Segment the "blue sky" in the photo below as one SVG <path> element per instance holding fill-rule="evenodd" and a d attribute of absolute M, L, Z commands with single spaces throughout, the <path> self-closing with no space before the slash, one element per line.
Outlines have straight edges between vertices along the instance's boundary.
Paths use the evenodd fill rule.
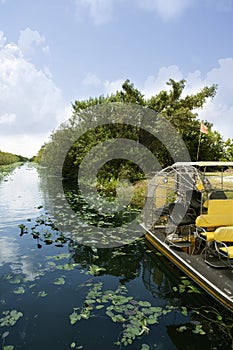
<path fill-rule="evenodd" d="M 195 93 L 203 87 L 215 83 L 219 85 L 216 97 L 207 103 L 199 114 L 200 119 L 206 119 L 214 124 L 214 128 L 226 138 L 233 138 L 233 47 L 232 43 L 233 31 L 233 0 L 48 0 L 33 1 L 27 0 L 0 0 L 0 150 L 29 156 L 33 156 L 55 128 L 69 117 L 71 104 L 75 99 L 84 99 L 102 94 L 106 95 L 116 91 L 128 77 L 147 98 L 165 88 L 169 77 L 176 80 L 187 79 L 186 94 Z"/>

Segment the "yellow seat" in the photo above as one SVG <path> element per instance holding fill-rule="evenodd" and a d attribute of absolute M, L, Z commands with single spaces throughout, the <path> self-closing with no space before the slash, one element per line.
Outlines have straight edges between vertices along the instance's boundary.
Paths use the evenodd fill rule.
<path fill-rule="evenodd" d="M 202 227 L 210 228 L 211 227 L 233 226 L 233 212 L 230 214 L 205 214 L 201 215 L 196 218 L 196 225 Z"/>
<path fill-rule="evenodd" d="M 208 200 L 207 206 L 208 208 L 208 215 L 219 215 L 223 214 L 224 215 L 229 214 L 233 216 L 233 200 L 229 199 L 221 199 L 217 200 L 215 199 L 211 199 L 213 200 Z"/>
<path fill-rule="evenodd" d="M 224 253 L 229 257 L 227 258 L 233 259 L 233 246 L 229 246 L 227 247 L 220 247 L 219 250 L 220 251 Z"/>
<path fill-rule="evenodd" d="M 232 242 L 233 244 L 233 226 L 227 226 L 223 227 L 219 227 L 213 232 L 214 236 L 214 239 L 218 241 L 227 242 Z"/>
<path fill-rule="evenodd" d="M 214 231 L 205 231 L 207 232 L 202 232 L 199 234 L 201 237 L 202 238 L 207 242 L 214 241 L 215 237 L 214 239 Z"/>

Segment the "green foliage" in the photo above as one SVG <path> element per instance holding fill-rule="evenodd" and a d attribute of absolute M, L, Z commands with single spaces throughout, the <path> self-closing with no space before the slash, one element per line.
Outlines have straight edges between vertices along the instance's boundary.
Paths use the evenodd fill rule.
<path fill-rule="evenodd" d="M 182 94 L 185 87 L 185 80 L 177 81 L 170 79 L 167 83 L 171 90 L 167 91 L 163 91 L 147 100 L 140 91 L 136 89 L 130 81 L 126 80 L 122 86 L 122 90 L 106 97 L 90 98 L 84 101 L 75 101 L 72 106 L 74 113 L 67 124 L 62 124 L 60 128 L 51 135 L 51 141 L 46 147 L 58 146 L 62 148 L 62 142 L 69 138 L 73 128 L 78 125 L 86 119 L 91 124 L 91 118 L 95 118 L 89 113 L 81 113 L 81 112 L 98 105 L 105 105 L 111 102 L 134 103 L 151 109 L 165 117 L 177 130 L 184 139 L 193 159 L 191 160 L 195 160 L 200 131 L 200 123 L 197 119 L 196 108 L 202 108 L 207 99 L 215 97 L 217 85 L 206 87 L 194 95 L 189 95 L 183 98 Z M 119 138 L 125 138 L 137 141 L 149 148 L 163 166 L 169 165 L 172 161 L 167 151 L 163 145 L 151 135 L 143 129 L 122 124 L 117 119 L 115 124 L 99 126 L 93 130 L 85 133 L 77 140 L 74 143 L 67 155 L 63 169 L 63 175 L 70 179 L 76 176 L 80 164 L 84 156 L 95 146 L 107 140 Z M 103 166 L 98 177 L 102 180 L 105 179 L 126 177 L 132 181 L 138 180 L 142 175 L 139 168 L 127 161 L 120 159 L 114 159 Z M 220 139 L 218 134 L 213 134 L 203 136 L 203 150 L 200 156 L 204 156 L 206 161 L 209 156 L 213 161 L 213 152 L 215 158 L 219 158 L 220 154 L 222 150 L 219 144 L 220 151 L 217 150 L 216 144 Z M 36 158 L 39 162 L 45 148 L 45 144 L 39 152 Z"/>
<path fill-rule="evenodd" d="M 46 144 L 44 144 L 40 149 L 36 155 L 30 159 L 30 161 L 38 163 L 40 163 L 43 155 L 44 150 L 46 146 Z"/>
<path fill-rule="evenodd" d="M 0 166 L 3 165 L 7 165 L 19 162 L 24 162 L 28 160 L 26 157 L 23 157 L 19 155 L 11 154 L 13 153 L 4 152 L 0 151 Z"/>
<path fill-rule="evenodd" d="M 7 310 L 2 312 L 3 316 L 4 317 L 0 318 L 0 327 L 10 326 L 14 326 L 18 320 L 22 317 L 23 317 L 23 313 L 16 310 L 10 310 L 12 311 Z"/>
<path fill-rule="evenodd" d="M 0 181 L 6 177 L 11 173 L 13 172 L 15 168 L 20 164 L 18 163 L 14 163 L 12 164 L 4 165 L 0 165 Z"/>
<path fill-rule="evenodd" d="M 100 309 L 110 318 L 112 322 L 122 324 L 122 331 L 116 343 L 115 344 L 120 346 L 122 345 L 126 346 L 132 344 L 134 340 L 135 340 L 143 335 L 148 334 L 151 326 L 159 322 L 159 318 L 169 313 L 174 309 L 171 305 L 169 308 L 164 308 L 156 306 L 152 306 L 148 301 L 136 300 L 131 296 L 127 296 L 127 290 L 125 286 L 121 286 L 114 290 L 110 290 L 102 291 L 103 283 L 99 282 L 94 284 L 89 290 L 82 308 L 74 308 L 72 313 L 69 316 L 71 325 L 75 325 L 79 321 L 83 319 L 87 320 L 95 315 Z M 142 349 L 149 349 L 148 344 L 142 344 Z"/>
<path fill-rule="evenodd" d="M 228 138 L 225 143 L 224 145 L 225 149 L 225 159 L 228 161 L 233 161 L 233 139 Z"/>

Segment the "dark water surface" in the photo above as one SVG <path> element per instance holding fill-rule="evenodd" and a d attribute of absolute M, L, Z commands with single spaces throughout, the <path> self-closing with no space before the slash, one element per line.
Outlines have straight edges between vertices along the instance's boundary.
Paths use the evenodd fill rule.
<path fill-rule="evenodd" d="M 36 167 L 28 164 L 18 168 L 0 183 L 0 349 L 9 350 L 48 350 L 83 349 L 89 350 L 134 349 L 142 350 L 155 349 L 232 349 L 231 333 L 233 320 L 213 300 L 204 293 L 200 294 L 194 285 L 141 238 L 131 244 L 117 248 L 92 248 L 79 244 L 57 230 L 48 214 L 44 210 L 44 200 Z"/>

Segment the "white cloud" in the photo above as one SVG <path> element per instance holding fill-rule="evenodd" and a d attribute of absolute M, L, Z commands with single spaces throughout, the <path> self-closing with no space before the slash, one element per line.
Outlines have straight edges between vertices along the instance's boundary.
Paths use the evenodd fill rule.
<path fill-rule="evenodd" d="M 1 30 L 0 33 L 0 48 L 2 48 L 5 44 L 6 40 L 6 37 L 5 37 L 3 32 Z"/>
<path fill-rule="evenodd" d="M 23 155 L 32 156 L 35 148 L 38 146 L 38 140 L 42 141 L 42 138 L 47 136 L 61 121 L 68 117 L 67 112 L 67 106 L 64 101 L 61 92 L 48 75 L 41 70 L 39 70 L 31 63 L 24 58 L 23 54 L 17 45 L 10 43 L 0 48 L 0 64 L 1 68 L 0 73 L 0 121 L 1 125 L 0 132 L 0 149 L 4 151 L 10 151 L 19 155 L 22 149 Z"/>
<path fill-rule="evenodd" d="M 26 29 L 20 31 L 20 37 L 19 35 L 18 45 L 19 49 L 24 53 L 22 54 L 29 56 L 33 53 L 36 48 L 37 47 L 41 47 L 43 52 L 47 54 L 48 52 L 49 54 L 49 46 L 45 44 L 45 39 L 38 31 L 30 29 L 28 26 Z"/>
<path fill-rule="evenodd" d="M 184 95 L 197 93 L 204 87 L 214 84 L 218 85 L 217 93 L 213 100 L 209 99 L 205 105 L 204 105 L 202 110 L 197 110 L 199 119 L 207 120 L 213 124 L 213 128 L 218 131 L 226 138 L 233 138 L 233 87 L 232 83 L 233 69 L 233 58 L 223 58 L 218 60 L 218 66 L 212 69 L 204 76 L 198 71 L 191 72 L 186 76 L 184 76 L 178 66 L 175 65 L 167 67 L 162 67 L 158 72 L 157 76 L 151 76 L 147 78 L 144 84 L 142 91 L 147 99 L 162 90 L 168 90 L 171 88 L 166 83 L 170 78 L 177 80 L 186 79 L 186 86 L 184 91 Z"/>
<path fill-rule="evenodd" d="M 0 133 L 0 150 L 2 151 L 20 155 L 25 156 L 29 158 L 37 154 L 41 147 L 45 142 L 49 140 L 49 136 L 52 132 L 46 132 L 48 133 L 44 133 L 29 135 L 31 134 L 13 135 L 1 135 Z"/>
<path fill-rule="evenodd" d="M 97 86 L 101 85 L 101 81 L 95 74 L 88 72 L 84 79 L 83 78 L 82 84 L 86 86 L 90 86 L 89 85 L 93 86 Z"/>
<path fill-rule="evenodd" d="M 149 76 L 146 80 L 144 84 L 143 93 L 146 99 L 158 93 L 162 90 L 168 90 L 171 88 L 165 83 L 171 78 L 175 80 L 179 80 L 183 79 L 183 75 L 178 66 L 174 65 L 170 65 L 172 66 L 165 67 L 161 67 L 158 72 L 157 76 Z"/>
<path fill-rule="evenodd" d="M 0 115 L 0 124 L 6 124 L 13 123 L 15 121 L 16 117 L 17 116 L 13 113 L 6 113 L 2 115 Z"/>
<path fill-rule="evenodd" d="M 111 81 L 105 81 L 104 83 L 105 93 L 108 95 L 112 95 L 110 94 L 116 93 L 117 89 L 118 91 L 122 89 L 122 85 L 124 82 L 124 80 L 120 79 L 118 79 L 118 80 L 110 82 Z"/>
<path fill-rule="evenodd" d="M 157 13 L 162 19 L 167 20 L 177 17 L 181 15 L 185 12 L 188 7 L 192 6 L 193 2 L 193 0 L 138 0 L 138 4 L 144 9 L 148 11 L 153 11 Z"/>
<path fill-rule="evenodd" d="M 208 72 L 207 76 L 203 81 L 204 85 L 218 84 L 218 88 L 217 93 L 212 102 L 210 100 L 208 104 L 200 114 L 201 119 L 206 119 L 213 122 L 215 128 L 219 131 L 226 137 L 233 138 L 233 98 L 232 100 L 233 92 L 232 78 L 233 74 L 233 58 L 225 58 L 223 59 L 219 59 L 218 63 L 219 63 L 218 67 L 214 68 Z"/>
<path fill-rule="evenodd" d="M 113 12 L 114 7 L 115 3 L 120 0 L 75 0 L 75 2 L 77 10 L 78 17 L 81 18 L 80 12 L 81 13 L 83 9 L 83 8 L 87 8 L 91 17 L 96 25 L 101 25 L 107 23 L 111 21 L 115 18 Z"/>

